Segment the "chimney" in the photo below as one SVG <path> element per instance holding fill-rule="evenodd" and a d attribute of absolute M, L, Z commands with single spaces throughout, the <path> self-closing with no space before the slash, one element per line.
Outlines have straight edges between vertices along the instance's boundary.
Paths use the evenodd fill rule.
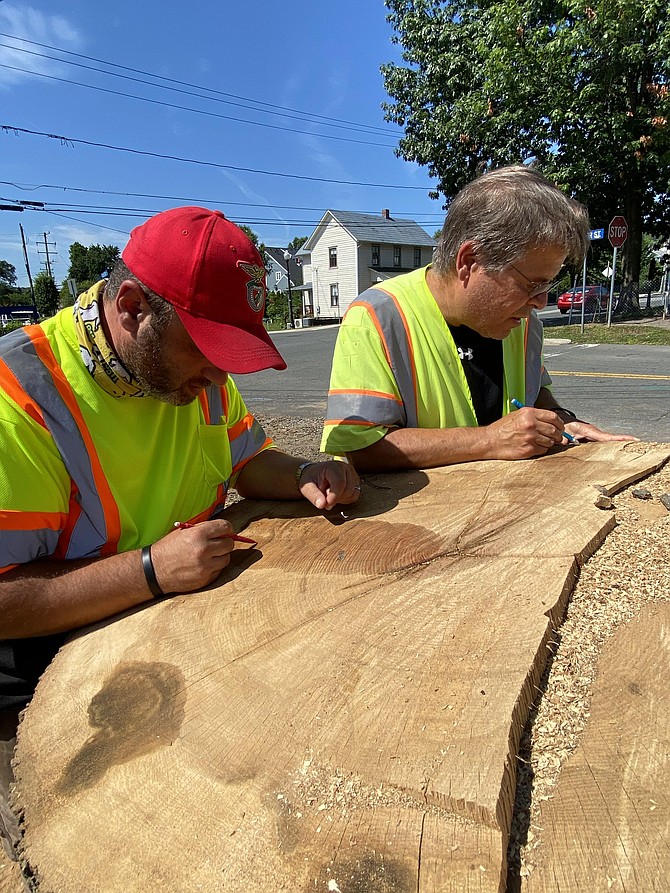
<path fill-rule="evenodd" d="M 388 209 L 383 209 L 381 213 L 382 218 L 386 220 L 390 220 L 390 210 Z"/>

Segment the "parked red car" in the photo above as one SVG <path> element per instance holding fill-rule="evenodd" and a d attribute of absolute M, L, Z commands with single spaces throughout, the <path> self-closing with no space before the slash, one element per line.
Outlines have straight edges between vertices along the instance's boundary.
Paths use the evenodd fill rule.
<path fill-rule="evenodd" d="M 592 285 L 586 285 L 586 298 L 585 313 L 593 313 L 596 309 L 607 310 L 609 295 L 609 288 L 606 286 Z M 560 295 L 557 300 L 557 307 L 562 314 L 566 313 L 572 308 L 573 312 L 577 311 L 581 313 L 582 303 L 582 286 L 577 288 L 568 290 Z"/>

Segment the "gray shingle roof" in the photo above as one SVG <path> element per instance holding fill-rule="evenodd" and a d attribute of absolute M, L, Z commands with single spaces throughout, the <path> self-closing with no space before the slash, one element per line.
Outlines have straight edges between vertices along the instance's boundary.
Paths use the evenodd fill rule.
<path fill-rule="evenodd" d="M 290 258 L 290 269 L 291 285 L 301 285 L 303 280 L 302 261 L 302 257 L 298 263 L 295 253 Z M 279 267 L 285 271 L 287 270 L 287 262 L 284 257 L 284 252 L 286 249 L 282 248 L 265 246 L 265 251 L 274 261 Z"/>
<path fill-rule="evenodd" d="M 370 242 L 374 244 L 396 244 L 434 247 L 437 243 L 422 227 L 412 220 L 392 218 L 387 219 L 379 215 L 375 215 L 329 209 L 329 213 L 360 242 Z"/>
<path fill-rule="evenodd" d="M 267 254 L 271 256 L 277 264 L 286 270 L 287 265 L 283 255 L 285 249 L 281 248 L 265 246 L 265 250 Z"/>

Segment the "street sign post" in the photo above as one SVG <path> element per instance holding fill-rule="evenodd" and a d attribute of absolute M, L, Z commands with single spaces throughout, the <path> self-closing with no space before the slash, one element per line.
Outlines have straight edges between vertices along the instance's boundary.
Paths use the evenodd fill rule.
<path fill-rule="evenodd" d="M 584 332 L 585 320 L 585 308 L 586 302 L 585 298 L 586 294 L 587 266 L 587 256 L 585 256 L 583 264 L 582 287 L 582 296 L 581 319 L 580 329 L 582 334 Z M 604 239 L 605 229 L 601 228 L 589 231 L 589 238 L 591 241 Z"/>
<path fill-rule="evenodd" d="M 607 325 L 611 328 L 611 322 L 614 288 L 615 284 L 617 251 L 626 241 L 628 234 L 628 225 L 626 219 L 621 215 L 617 215 L 611 221 L 608 228 L 608 239 L 613 248 L 612 274 L 608 304 L 608 318 Z"/>

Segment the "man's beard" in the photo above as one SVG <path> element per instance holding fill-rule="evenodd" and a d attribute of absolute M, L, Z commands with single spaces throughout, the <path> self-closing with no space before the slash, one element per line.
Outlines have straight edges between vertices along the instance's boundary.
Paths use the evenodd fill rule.
<path fill-rule="evenodd" d="M 187 383 L 177 379 L 174 371 L 165 355 L 165 349 L 162 343 L 162 334 L 151 322 L 149 327 L 144 329 L 140 339 L 127 344 L 118 351 L 119 357 L 124 365 L 147 395 L 174 406 L 183 406 L 192 403 L 197 397 Z M 204 382 L 203 389 L 210 383 Z"/>

